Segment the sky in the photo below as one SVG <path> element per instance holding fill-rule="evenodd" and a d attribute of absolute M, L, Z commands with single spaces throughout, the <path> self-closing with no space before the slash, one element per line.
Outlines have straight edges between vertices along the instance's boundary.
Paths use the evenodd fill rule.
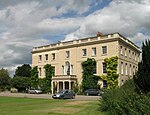
<path fill-rule="evenodd" d="M 69 40 L 78 39 L 91 36 L 96 36 L 97 32 L 102 32 L 103 34 L 107 34 L 117 32 L 129 39 L 133 42 L 140 47 L 143 41 L 150 38 L 150 0 L 0 0 L 0 68 L 4 68 L 8 70 L 11 76 L 13 76 L 15 69 L 19 66 L 23 64 L 32 64 L 31 52 L 33 48 L 39 46 L 43 45 L 47 45 L 59 41 L 65 41 Z"/>

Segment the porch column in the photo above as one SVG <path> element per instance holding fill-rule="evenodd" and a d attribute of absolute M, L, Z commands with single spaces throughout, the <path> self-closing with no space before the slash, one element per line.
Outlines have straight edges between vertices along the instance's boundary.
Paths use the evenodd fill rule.
<path fill-rule="evenodd" d="M 53 81 L 51 81 L 51 92 L 53 95 Z"/>
<path fill-rule="evenodd" d="M 69 91 L 71 88 L 71 81 L 69 81 Z"/>
<path fill-rule="evenodd" d="M 65 81 L 63 81 L 63 90 L 65 90 Z"/>
<path fill-rule="evenodd" d="M 57 83 L 57 92 L 59 92 L 59 80 Z"/>

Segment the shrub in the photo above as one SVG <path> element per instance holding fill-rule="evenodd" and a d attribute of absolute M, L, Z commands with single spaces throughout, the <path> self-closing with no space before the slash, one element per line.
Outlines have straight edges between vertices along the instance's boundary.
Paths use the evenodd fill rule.
<path fill-rule="evenodd" d="M 145 114 L 149 114 L 150 112 L 150 99 L 148 93 L 146 96 L 145 94 L 141 95 L 137 94 L 135 90 L 135 86 L 133 80 L 128 80 L 122 87 L 110 90 L 109 90 L 103 95 L 101 100 L 100 101 L 100 110 L 103 111 L 107 111 L 111 113 L 113 115 L 123 115 L 130 114 L 128 115 Z"/>

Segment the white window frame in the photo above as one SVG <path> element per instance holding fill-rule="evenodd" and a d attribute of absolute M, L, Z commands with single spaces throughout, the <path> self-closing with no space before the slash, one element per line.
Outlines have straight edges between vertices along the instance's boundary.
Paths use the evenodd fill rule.
<path fill-rule="evenodd" d="M 45 60 L 48 61 L 48 54 L 45 54 Z"/>
<path fill-rule="evenodd" d="M 123 55 L 123 51 L 121 50 L 123 50 L 123 46 L 120 46 L 120 54 Z"/>
<path fill-rule="evenodd" d="M 93 47 L 92 50 L 92 56 L 96 56 L 96 47 Z"/>
<path fill-rule="evenodd" d="M 82 49 L 82 56 L 87 56 L 87 49 Z"/>
<path fill-rule="evenodd" d="M 70 51 L 66 51 L 66 58 L 68 59 L 70 56 Z"/>
<path fill-rule="evenodd" d="M 107 46 L 102 46 L 102 54 L 105 55 L 107 54 Z"/>
<path fill-rule="evenodd" d="M 128 75 L 128 65 L 129 64 L 125 63 L 125 69 L 126 73 L 125 71 L 126 75 Z"/>
<path fill-rule="evenodd" d="M 125 48 L 125 57 L 127 57 L 127 48 Z"/>
<path fill-rule="evenodd" d="M 123 69 L 124 70 L 123 62 L 121 62 L 121 74 L 125 74 L 124 73 Z"/>
<path fill-rule="evenodd" d="M 42 55 L 39 55 L 39 61 L 42 61 Z"/>
<path fill-rule="evenodd" d="M 52 60 L 55 60 L 56 58 L 56 54 L 54 53 L 52 53 Z"/>

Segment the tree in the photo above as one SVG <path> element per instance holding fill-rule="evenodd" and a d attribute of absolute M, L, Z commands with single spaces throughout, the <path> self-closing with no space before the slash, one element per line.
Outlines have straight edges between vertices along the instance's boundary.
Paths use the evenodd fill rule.
<path fill-rule="evenodd" d="M 18 89 L 19 92 L 27 91 L 25 90 L 28 89 L 30 86 L 30 78 L 26 77 L 15 76 L 15 78 L 14 76 L 11 82 L 12 87 L 16 87 L 14 88 Z"/>
<path fill-rule="evenodd" d="M 140 63 L 139 62 L 138 70 L 136 74 L 133 78 L 134 78 L 134 81 L 136 85 L 136 89 L 137 87 L 138 92 L 145 93 L 146 93 L 150 92 L 150 56 L 149 58 L 150 54 L 150 40 L 146 40 L 145 43 L 143 41 L 142 50 L 142 59 Z"/>
<path fill-rule="evenodd" d="M 2 68 L 1 70 L 0 68 L 0 88 L 1 90 L 5 90 L 10 84 L 10 81 L 11 77 L 10 79 L 9 74 L 7 70 Z"/>
<path fill-rule="evenodd" d="M 22 66 L 18 66 L 15 72 L 15 76 L 29 77 L 31 77 L 31 66 L 28 64 L 23 64 Z"/>
<path fill-rule="evenodd" d="M 38 76 L 38 67 L 36 66 L 32 68 L 31 73 L 31 87 L 37 88 L 38 86 L 39 77 Z"/>
<path fill-rule="evenodd" d="M 93 59 L 89 58 L 85 61 L 83 62 L 82 63 L 83 75 L 82 76 L 83 80 L 82 81 L 82 85 L 83 91 L 90 88 L 98 88 L 98 84 L 97 86 L 98 81 L 98 77 L 94 75 L 96 68 L 96 63 L 95 59 L 91 58 Z"/>
<path fill-rule="evenodd" d="M 107 66 L 106 68 L 107 74 L 105 75 L 101 75 L 100 78 L 107 81 L 107 83 L 108 87 L 106 88 L 111 89 L 112 89 L 118 86 L 118 77 L 117 70 L 118 62 L 118 58 L 116 55 L 115 57 L 107 58 L 104 60 Z"/>
<path fill-rule="evenodd" d="M 45 77 L 46 75 L 45 80 L 45 81 L 48 87 L 49 87 L 49 92 L 51 89 L 51 85 L 52 77 L 54 74 L 54 70 L 52 66 L 50 65 L 52 64 L 47 64 L 44 66 L 45 72 Z"/>

